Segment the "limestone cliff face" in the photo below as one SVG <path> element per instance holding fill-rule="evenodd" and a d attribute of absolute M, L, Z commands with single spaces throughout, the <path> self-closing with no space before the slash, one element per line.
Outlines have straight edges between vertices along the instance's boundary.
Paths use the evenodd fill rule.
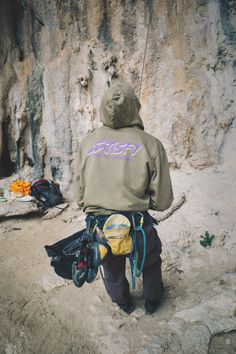
<path fill-rule="evenodd" d="M 166 148 L 172 167 L 180 167 L 185 162 L 196 168 L 201 168 L 221 162 L 222 152 L 227 131 L 234 129 L 236 107 L 236 2 L 227 0 L 151 0 L 147 1 L 137 0 L 60 0 L 1 0 L 0 12 L 0 176 L 4 177 L 20 171 L 28 164 L 35 179 L 44 176 L 58 180 L 69 198 L 74 195 L 71 186 L 74 176 L 74 160 L 78 144 L 83 137 L 99 125 L 99 107 L 101 98 L 109 82 L 118 78 L 129 82 L 140 96 L 142 107 L 142 115 L 146 130 L 160 139 Z"/>

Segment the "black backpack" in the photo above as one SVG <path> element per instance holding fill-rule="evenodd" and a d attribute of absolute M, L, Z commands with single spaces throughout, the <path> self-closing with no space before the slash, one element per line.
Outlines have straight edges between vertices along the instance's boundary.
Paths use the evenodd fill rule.
<path fill-rule="evenodd" d="M 59 186 L 58 184 L 54 183 L 54 181 L 45 179 L 41 179 L 32 184 L 31 189 L 31 195 L 33 196 L 43 205 L 44 209 L 46 209 L 62 203 L 63 199 L 63 197 L 60 191 Z"/>
<path fill-rule="evenodd" d="M 68 279 L 72 279 L 72 263 L 73 263 L 75 259 L 75 255 L 78 248 L 79 240 L 83 234 L 85 230 L 84 228 L 83 230 L 76 233 L 71 236 L 68 237 L 59 241 L 52 245 L 46 245 L 45 248 L 47 254 L 51 259 L 51 265 L 56 273 L 58 275 L 63 278 Z M 71 247 L 75 249 L 75 251 L 73 252 L 66 252 L 67 249 Z"/>
<path fill-rule="evenodd" d="M 46 245 L 45 248 L 47 254 L 51 259 L 51 265 L 56 273 L 58 275 L 63 278 L 73 280 L 75 286 L 80 288 L 85 282 L 91 283 L 95 280 L 98 270 L 98 264 L 94 260 L 93 235 L 84 229 L 52 245 Z"/>

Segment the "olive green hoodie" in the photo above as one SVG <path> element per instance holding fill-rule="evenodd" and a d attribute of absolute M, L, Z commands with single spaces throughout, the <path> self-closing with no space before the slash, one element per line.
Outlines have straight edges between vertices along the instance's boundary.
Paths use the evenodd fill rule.
<path fill-rule="evenodd" d="M 131 87 L 124 83 L 119 82 L 112 85 L 105 94 L 101 103 L 100 112 L 102 127 L 97 129 L 82 141 L 78 150 L 76 187 L 77 191 L 77 201 L 86 213 L 93 213 L 97 215 L 106 215 L 116 211 L 145 211 L 149 209 L 158 210 L 165 210 L 172 204 L 173 195 L 166 153 L 160 141 L 145 132 L 142 121 L 139 115 L 140 105 L 139 101 Z"/>

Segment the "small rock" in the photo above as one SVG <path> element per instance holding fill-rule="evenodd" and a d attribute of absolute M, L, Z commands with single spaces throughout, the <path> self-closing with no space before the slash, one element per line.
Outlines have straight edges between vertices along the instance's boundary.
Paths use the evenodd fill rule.
<path fill-rule="evenodd" d="M 50 291 L 53 289 L 69 285 L 69 282 L 66 281 L 62 278 L 56 275 L 55 273 L 51 272 L 51 273 L 45 276 L 44 277 L 42 280 L 42 286 L 45 291 L 46 292 Z"/>
<path fill-rule="evenodd" d="M 94 305 L 90 305 L 89 307 L 89 311 L 93 314 L 96 314 L 97 313 L 97 309 L 96 308 Z"/>
<path fill-rule="evenodd" d="M 95 296 L 94 301 L 98 303 L 101 303 L 102 301 L 101 297 L 99 296 Z"/>
<path fill-rule="evenodd" d="M 188 327 L 183 336 L 183 338 L 182 349 L 184 354 L 204 354 L 208 352 L 208 345 L 210 340 L 211 334 L 209 330 L 206 325 L 202 324 L 197 324 Z"/>

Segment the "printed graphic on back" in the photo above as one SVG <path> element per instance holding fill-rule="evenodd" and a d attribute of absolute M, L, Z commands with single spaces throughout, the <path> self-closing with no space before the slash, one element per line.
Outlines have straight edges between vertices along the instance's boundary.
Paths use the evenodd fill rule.
<path fill-rule="evenodd" d="M 103 140 L 94 144 L 89 150 L 87 154 L 87 156 L 103 157 L 106 158 L 119 159 L 132 160 L 136 155 L 142 148 L 142 146 L 143 145 L 130 142 L 126 143 L 112 140 Z"/>

